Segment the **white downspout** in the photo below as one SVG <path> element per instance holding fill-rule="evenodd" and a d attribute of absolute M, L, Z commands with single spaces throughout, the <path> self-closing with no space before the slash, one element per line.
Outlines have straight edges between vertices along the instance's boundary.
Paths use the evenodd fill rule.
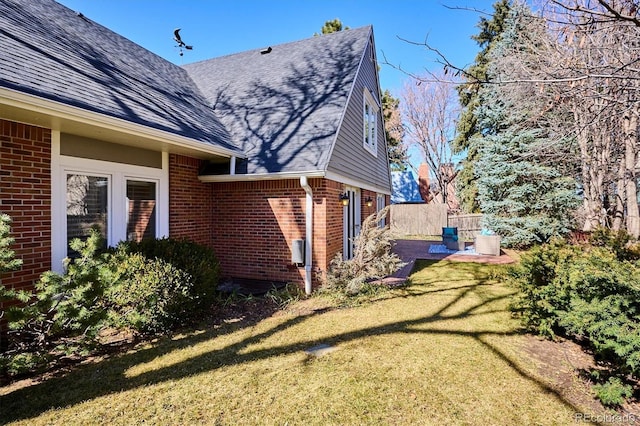
<path fill-rule="evenodd" d="M 236 156 L 232 156 L 230 159 L 230 175 L 235 175 L 236 173 Z"/>
<path fill-rule="evenodd" d="M 306 194 L 306 217 L 305 222 L 306 226 L 305 247 L 305 277 L 304 281 L 305 287 L 305 293 L 309 295 L 312 293 L 312 264 L 313 230 L 313 193 L 306 176 L 300 176 L 300 183 Z"/>

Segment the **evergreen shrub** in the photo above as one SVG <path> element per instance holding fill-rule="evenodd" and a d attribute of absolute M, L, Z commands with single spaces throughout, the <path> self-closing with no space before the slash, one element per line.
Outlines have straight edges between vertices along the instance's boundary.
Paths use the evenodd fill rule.
<path fill-rule="evenodd" d="M 520 264 L 510 270 L 509 275 L 521 292 L 512 307 L 521 317 L 526 326 L 542 335 L 553 337 L 559 334 L 587 343 L 591 347 L 596 358 L 610 367 L 619 376 L 631 375 L 640 379 L 640 262 L 636 253 L 636 246 L 626 234 L 600 230 L 591 237 L 592 244 L 579 246 L 571 245 L 559 239 L 532 249 L 522 257 Z M 600 391 L 607 399 L 621 388 L 613 382 L 602 386 Z"/>
<path fill-rule="evenodd" d="M 607 382 L 595 385 L 594 389 L 598 398 L 605 406 L 612 407 L 620 406 L 624 402 L 625 398 L 631 397 L 633 392 L 632 386 L 628 384 L 624 384 L 620 378 L 616 377 L 611 377 Z"/>
<path fill-rule="evenodd" d="M 149 259 L 138 253 L 127 253 L 121 250 L 111 257 L 109 265 L 111 282 L 106 293 L 110 323 L 118 329 L 129 328 L 144 334 L 152 334 L 163 333 L 186 323 L 194 319 L 194 305 L 197 305 L 198 296 L 194 290 L 194 280 L 188 273 L 159 258 Z"/>
<path fill-rule="evenodd" d="M 189 241 L 165 239 L 144 241 L 140 243 L 122 243 L 115 249 L 104 250 L 104 241 L 98 229 L 93 229 L 86 240 L 74 239 L 69 245 L 79 256 L 65 261 L 65 272 L 61 274 L 50 271 L 41 275 L 32 292 L 9 291 L 0 286 L 0 298 L 10 298 L 23 302 L 12 306 L 4 312 L 9 326 L 8 341 L 0 356 L 0 371 L 13 375 L 34 370 L 65 354 L 85 354 L 98 344 L 98 332 L 108 327 L 125 328 L 144 334 L 165 333 L 179 326 L 197 320 L 213 301 L 217 285 L 219 265 L 212 251 Z M 3 269 L 17 266 L 7 248 L 9 239 L 6 218 L 0 218 L 2 223 L 0 229 Z"/>
<path fill-rule="evenodd" d="M 212 249 L 185 239 L 162 238 L 160 239 L 145 239 L 140 242 L 129 242 L 121 244 L 117 249 L 132 253 L 140 253 L 149 259 L 158 258 L 190 275 L 193 280 L 192 292 L 194 296 L 190 308 L 200 311 L 208 309 L 215 301 L 220 274 L 220 268 L 219 263 Z"/>

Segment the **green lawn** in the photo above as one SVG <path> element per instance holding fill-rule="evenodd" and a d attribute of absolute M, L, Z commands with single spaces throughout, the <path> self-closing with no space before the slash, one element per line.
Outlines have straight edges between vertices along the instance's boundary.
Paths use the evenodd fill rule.
<path fill-rule="evenodd" d="M 431 261 L 418 263 L 409 287 L 395 290 L 383 300 L 350 308 L 305 311 L 296 305 L 248 327 L 239 321 L 158 341 L 121 355 L 80 367 L 68 375 L 21 388 L 0 388 L 0 423 L 30 424 L 186 424 L 350 425 L 359 424 L 386 425 L 444 425 L 571 424 L 580 407 L 572 407 L 534 375 L 534 368 L 520 350 L 525 337 L 517 333 L 518 324 L 506 310 L 512 290 L 490 278 L 496 266 Z M 319 344 L 331 345 L 335 350 L 320 357 L 309 356 L 304 350 Z M 312 302 L 322 306 L 322 298 Z"/>

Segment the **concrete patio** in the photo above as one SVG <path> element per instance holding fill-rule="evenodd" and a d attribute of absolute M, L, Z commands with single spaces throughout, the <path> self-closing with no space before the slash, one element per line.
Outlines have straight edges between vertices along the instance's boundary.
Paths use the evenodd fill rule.
<path fill-rule="evenodd" d="M 399 285 L 405 282 L 412 270 L 417 259 L 445 260 L 457 262 L 471 262 L 493 264 L 508 264 L 516 261 L 501 250 L 500 255 L 496 256 L 462 253 L 429 253 L 430 246 L 436 244 L 441 246 L 442 241 L 418 240 L 396 240 L 393 251 L 407 264 L 391 276 L 384 279 L 384 282 L 391 285 Z M 473 243 L 467 243 L 468 246 Z"/>

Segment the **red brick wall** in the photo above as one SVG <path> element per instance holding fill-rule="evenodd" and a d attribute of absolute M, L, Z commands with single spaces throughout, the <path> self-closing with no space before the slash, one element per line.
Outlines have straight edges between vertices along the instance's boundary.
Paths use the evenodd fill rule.
<path fill-rule="evenodd" d="M 51 269 L 51 130 L 0 119 L 0 212 L 10 215 L 13 220 L 11 234 L 16 240 L 12 247 L 16 253 L 16 257 L 22 259 L 23 264 L 20 270 L 2 274 L 1 279 L 3 285 L 16 288 L 23 288 L 31 286 L 43 272 Z"/>
<path fill-rule="evenodd" d="M 291 264 L 291 248 L 293 239 L 305 239 L 305 193 L 297 179 L 287 180 L 225 183 L 213 183 L 214 200 L 213 247 L 221 263 L 223 275 L 232 277 L 286 281 L 302 284 L 304 277 L 304 269 Z M 319 181 L 311 180 L 312 189 Z"/>
<path fill-rule="evenodd" d="M 291 249 L 293 239 L 304 239 L 306 232 L 306 195 L 297 179 L 290 180 L 225 183 L 214 183 L 215 214 L 213 238 L 213 246 L 221 262 L 224 276 L 297 282 L 302 287 L 306 269 L 291 264 Z M 313 233 L 313 287 L 318 287 L 321 283 L 331 260 L 342 248 L 342 207 L 337 198 L 343 188 L 341 184 L 323 179 L 310 179 L 308 184 L 312 187 L 314 204 Z"/>
<path fill-rule="evenodd" d="M 291 251 L 294 239 L 305 239 L 306 229 L 306 195 L 298 179 L 268 181 L 216 183 L 202 183 L 196 178 L 202 162 L 192 158 L 170 155 L 170 236 L 175 237 L 185 237 L 213 248 L 221 264 L 223 276 L 228 277 L 294 282 L 303 287 L 306 268 L 291 264 Z M 337 253 L 342 251 L 343 237 L 343 208 L 339 201 L 339 194 L 344 191 L 344 185 L 325 179 L 309 179 L 314 198 L 313 241 L 313 288 L 321 285 L 331 261 Z M 375 193 L 362 191 L 362 219 L 375 210 Z M 373 207 L 366 208 L 365 201 L 367 196 L 371 196 L 374 201 Z"/>
<path fill-rule="evenodd" d="M 377 205 L 376 196 L 377 196 L 376 192 L 371 191 L 367 190 L 361 190 L 361 223 L 363 223 L 366 218 L 372 214 L 376 213 Z M 367 198 L 370 198 L 371 202 L 371 207 L 367 206 Z"/>
<path fill-rule="evenodd" d="M 213 213 L 214 198 L 212 194 L 212 188 L 211 184 L 200 182 L 198 178 L 198 173 L 202 164 L 201 160 L 173 154 L 169 158 L 169 236 L 176 238 L 187 238 L 197 243 L 211 247 L 212 237 L 212 228 L 215 217 Z"/>
<path fill-rule="evenodd" d="M 331 261 L 338 252 L 342 252 L 343 246 L 343 207 L 339 199 L 340 193 L 344 192 L 344 185 L 333 181 L 323 179 L 320 186 L 314 193 L 314 198 L 316 201 L 316 213 L 313 218 L 319 223 L 325 224 L 321 230 L 314 226 L 316 246 L 315 256 L 321 275 L 317 279 L 324 279 Z"/>

